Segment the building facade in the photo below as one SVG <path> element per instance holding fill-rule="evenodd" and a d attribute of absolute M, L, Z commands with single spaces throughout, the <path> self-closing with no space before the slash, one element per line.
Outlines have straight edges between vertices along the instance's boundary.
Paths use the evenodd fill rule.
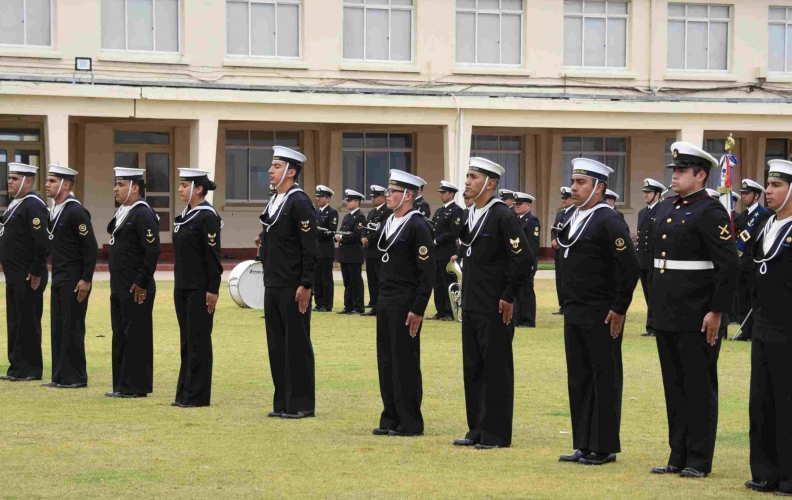
<path fill-rule="evenodd" d="M 436 194 L 441 178 L 462 185 L 469 155 L 487 156 L 507 167 L 502 186 L 536 195 L 534 211 L 543 222 L 542 247 L 549 247 L 549 227 L 557 208 L 559 187 L 569 183 L 571 158 L 583 156 L 599 159 L 617 171 L 609 187 L 621 195 L 620 207 L 632 227 L 643 204 L 640 191 L 646 176 L 668 183 L 668 146 L 675 140 L 688 140 L 719 156 L 729 132 L 737 140 L 735 182 L 746 176 L 763 183 L 768 158 L 789 158 L 792 138 L 792 0 L 753 0 L 674 2 L 663 0 L 602 1 L 571 0 L 4 0 L 0 5 L 0 178 L 4 180 L 6 162 L 21 161 L 42 166 L 55 161 L 81 171 L 75 192 L 91 213 L 96 227 L 102 229 L 113 216 L 113 166 L 136 166 L 147 169 L 149 201 L 160 214 L 165 244 L 173 217 L 183 209 L 177 195 L 177 167 L 192 166 L 210 170 L 219 187 L 211 200 L 224 220 L 224 255 L 250 256 L 266 196 L 272 144 L 299 148 L 309 159 L 299 181 L 310 193 L 319 182 L 337 191 L 332 203 L 339 209 L 344 187 L 367 193 L 370 183 L 385 184 L 390 167 L 407 170 L 429 181 L 426 196 L 434 210 L 440 201 Z M 7 186 L 0 182 L 0 207 L 8 203 Z"/>

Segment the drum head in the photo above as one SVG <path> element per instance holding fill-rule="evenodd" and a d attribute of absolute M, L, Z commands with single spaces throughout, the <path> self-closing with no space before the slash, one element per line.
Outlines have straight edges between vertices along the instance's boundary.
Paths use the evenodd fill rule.
<path fill-rule="evenodd" d="M 263 267 L 261 262 L 251 260 L 240 263 L 232 272 L 228 282 L 229 291 L 235 303 L 243 307 L 263 310 L 264 306 L 264 298 Z"/>

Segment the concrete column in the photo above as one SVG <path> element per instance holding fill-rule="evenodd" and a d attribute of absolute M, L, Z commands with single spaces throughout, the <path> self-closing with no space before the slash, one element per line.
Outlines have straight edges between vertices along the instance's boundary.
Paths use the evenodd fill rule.
<path fill-rule="evenodd" d="M 444 153 L 444 178 L 461 189 L 457 196 L 457 203 L 464 207 L 462 197 L 464 189 L 465 176 L 470 155 L 470 150 L 472 131 L 472 121 L 467 119 L 463 109 L 459 111 L 456 121 L 452 121 L 443 128 Z"/>
<path fill-rule="evenodd" d="M 56 163 L 76 169 L 84 175 L 84 169 L 79 166 L 68 165 L 69 159 L 69 118 L 68 114 L 51 114 L 46 117 L 45 153 L 44 165 L 40 165 L 41 171 L 45 173 L 47 164 Z"/>
<path fill-rule="evenodd" d="M 699 148 L 703 148 L 704 132 L 703 128 L 695 126 L 686 126 L 681 129 L 676 131 L 676 140 L 687 142 Z"/>
<path fill-rule="evenodd" d="M 215 176 L 217 157 L 218 127 L 218 118 L 207 116 L 198 119 L 190 124 L 190 167 L 203 169 L 209 171 L 209 178 L 217 183 L 219 188 L 223 182 L 218 182 Z M 206 199 L 210 204 L 213 200 L 213 192 L 208 192 Z M 177 167 L 185 167 L 188 165 L 177 165 Z"/>

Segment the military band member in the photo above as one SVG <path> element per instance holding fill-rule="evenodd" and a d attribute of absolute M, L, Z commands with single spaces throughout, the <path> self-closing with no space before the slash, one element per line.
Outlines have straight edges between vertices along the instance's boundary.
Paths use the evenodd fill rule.
<path fill-rule="evenodd" d="M 514 203 L 515 205 L 515 197 L 514 199 L 515 192 L 511 190 L 505 189 L 499 189 L 498 194 L 499 198 L 506 204 L 510 211 L 514 214 L 515 210 Z"/>
<path fill-rule="evenodd" d="M 369 306 L 371 310 L 362 314 L 362 316 L 376 316 L 380 285 L 379 281 L 382 253 L 377 247 L 376 243 L 379 239 L 385 220 L 389 217 L 392 212 L 386 205 L 385 188 L 377 185 L 371 185 L 370 189 L 373 208 L 368 213 L 365 226 L 362 232 L 361 242 L 365 250 L 367 281 L 369 292 Z"/>
<path fill-rule="evenodd" d="M 38 167 L 19 163 L 8 163 L 8 194 L 14 198 L 0 219 L 0 259 L 5 277 L 8 351 L 9 367 L 6 374 L 0 380 L 19 381 L 41 380 L 43 371 L 41 321 L 43 306 L 43 296 L 48 283 L 47 257 L 49 253 L 49 242 L 47 232 L 48 209 L 39 194 L 34 191 Z"/>
<path fill-rule="evenodd" d="M 344 199 L 346 208 L 349 212 L 344 218 L 340 230 L 347 234 L 337 234 L 334 239 L 339 243 L 338 250 L 338 260 L 341 265 L 342 276 L 345 289 L 344 296 L 344 308 L 336 314 L 361 314 L 365 312 L 364 305 L 364 292 L 362 276 L 362 265 L 364 257 L 361 236 L 365 226 L 365 217 L 359 209 L 360 204 L 364 197 L 361 193 L 347 188 Z"/>
<path fill-rule="evenodd" d="M 47 195 L 55 201 L 50 211 L 47 230 L 52 247 L 51 312 L 52 380 L 43 386 L 62 388 L 86 388 L 88 380 L 85 351 L 85 320 L 97 256 L 98 247 L 88 211 L 84 209 L 79 201 L 70 194 L 78 172 L 72 169 L 58 165 L 49 165 L 46 187 Z"/>
<path fill-rule="evenodd" d="M 554 315 L 563 315 L 563 301 L 560 268 L 562 264 L 561 254 L 561 250 L 557 240 L 560 231 L 569 221 L 576 209 L 571 199 L 571 188 L 564 186 L 560 188 L 561 207 L 557 213 L 551 231 L 551 246 L 554 250 L 555 276 L 557 294 L 559 306 L 559 310 L 552 313 Z"/>
<path fill-rule="evenodd" d="M 564 291 L 564 336 L 567 366 L 574 453 L 560 456 L 560 461 L 594 465 L 601 465 L 615 461 L 620 449 L 620 428 L 623 380 L 622 345 L 624 322 L 638 279 L 638 260 L 627 225 L 603 199 L 612 169 L 594 160 L 576 157 L 572 162 L 572 201 L 578 208 L 570 222 L 559 234 L 563 262 L 561 268 Z"/>
<path fill-rule="evenodd" d="M 499 165 L 483 158 L 471 157 L 465 183 L 465 197 L 475 201 L 470 208 L 468 220 L 460 233 L 461 246 L 456 258 L 461 258 L 466 284 L 462 294 L 462 331 L 463 365 L 468 432 L 465 437 L 454 441 L 457 446 L 475 446 L 478 450 L 511 446 L 514 396 L 514 369 L 512 343 L 514 332 L 513 313 L 515 298 L 534 264 L 534 257 L 516 219 L 503 201 L 496 197 L 498 182 L 506 170 Z"/>
<path fill-rule="evenodd" d="M 316 229 L 316 213 L 307 194 L 294 183 L 304 165 L 306 158 L 303 154 L 285 147 L 274 146 L 272 165 L 269 170 L 270 182 L 278 192 L 270 200 L 261 218 L 263 229 L 261 257 L 264 271 L 265 303 L 265 322 L 270 365 L 274 388 L 273 409 L 267 416 L 295 419 L 315 416 L 315 362 L 311 339 L 311 323 L 310 297 L 320 252 Z"/>
<path fill-rule="evenodd" d="M 443 205 L 437 209 L 432 219 L 434 230 L 434 243 L 435 247 L 434 260 L 436 269 L 434 284 L 434 304 L 437 312 L 434 316 L 426 319 L 433 320 L 444 320 L 449 321 L 454 319 L 449 297 L 448 289 L 451 284 L 456 282 L 456 275 L 446 272 L 446 267 L 450 259 L 457 252 L 457 238 L 463 226 L 464 210 L 455 203 L 454 198 L 459 189 L 447 181 L 443 180 L 438 191 Z"/>
<path fill-rule="evenodd" d="M 753 250 L 756 239 L 755 237 L 772 214 L 770 210 L 760 205 L 759 201 L 765 190 L 761 185 L 750 179 L 742 180 L 740 194 L 744 209 L 734 220 L 737 251 L 740 258 L 740 270 L 736 293 L 735 319 L 741 326 L 739 335 L 735 336 L 733 340 L 747 341 L 751 339 L 754 321 L 750 312 L 752 308 L 751 295 L 755 272 L 755 265 L 753 261 Z"/>
<path fill-rule="evenodd" d="M 656 208 L 666 190 L 665 186 L 653 179 L 645 179 L 642 191 L 646 207 L 640 210 L 638 216 L 636 239 L 637 243 L 636 247 L 640 269 L 640 279 L 648 310 L 647 313 L 646 330 L 640 335 L 645 336 L 655 336 L 651 326 L 652 311 L 648 308 L 650 303 L 649 296 L 650 286 L 654 267 L 652 247 L 653 236 L 652 231 L 655 221 Z"/>
<path fill-rule="evenodd" d="M 109 397 L 124 398 L 145 397 L 153 391 L 153 322 L 152 315 L 156 289 L 154 275 L 161 250 L 157 215 L 145 200 L 145 169 L 115 167 L 114 201 L 120 205 L 107 227 L 107 231 L 110 236 L 109 256 L 111 321 L 113 333 L 112 344 L 112 367 L 113 391 L 104 394 Z"/>
<path fill-rule="evenodd" d="M 205 199 L 208 192 L 217 188 L 216 184 L 208 178 L 208 171 L 192 168 L 179 168 L 180 181 L 178 191 L 180 199 L 187 204 L 182 213 L 175 218 L 173 231 L 174 265 L 174 301 L 180 332 L 180 347 L 181 363 L 174 406 L 185 408 L 209 406 L 211 401 L 213 354 L 211 338 L 214 316 L 223 269 L 221 261 L 221 232 L 223 223 L 216 211 Z"/>
<path fill-rule="evenodd" d="M 651 279 L 650 308 L 653 312 L 651 328 L 655 331 L 665 393 L 671 452 L 666 466 L 651 469 L 656 474 L 680 474 L 684 477 L 699 478 L 707 476 L 711 471 L 717 431 L 718 411 L 717 363 L 721 345 L 721 338 L 725 335 L 739 264 L 731 228 L 731 220 L 723 205 L 709 197 L 703 186 L 712 170 L 718 171 L 718 161 L 701 149 L 685 142 L 675 142 L 671 147 L 674 162 L 666 168 L 673 168 L 672 187 L 678 196 L 666 199 L 656 207 L 656 222 L 653 232 L 654 273 Z"/>
<path fill-rule="evenodd" d="M 520 289 L 515 309 L 515 319 L 516 327 L 523 327 L 532 328 L 536 326 L 536 297 L 534 287 L 534 279 L 538 266 L 538 261 L 541 225 L 539 219 L 531 213 L 531 205 L 536 200 L 534 196 L 520 192 L 514 192 L 515 210 L 518 217 L 519 224 L 525 235 L 532 253 L 536 258 L 529 274 L 528 280 Z"/>
<path fill-rule="evenodd" d="M 607 204 L 615 211 L 622 220 L 624 220 L 624 214 L 616 209 L 616 202 L 621 198 L 618 194 L 613 191 L 608 189 L 605 194 L 604 199 Z"/>
<path fill-rule="evenodd" d="M 383 252 L 380 284 L 381 290 L 377 313 L 377 354 L 380 390 L 384 407 L 378 427 L 373 430 L 374 435 L 407 436 L 423 435 L 424 423 L 421 411 L 422 393 L 422 377 L 420 367 L 420 336 L 422 320 L 429 300 L 435 275 L 434 250 L 431 228 L 421 212 L 411 209 L 421 178 L 399 170 L 391 170 L 387 201 L 388 208 L 391 212 L 375 245 Z"/>
<path fill-rule="evenodd" d="M 430 205 L 425 200 L 423 196 L 423 190 L 426 185 L 426 181 L 419 177 L 421 184 L 417 197 L 413 201 L 413 209 L 420 211 L 427 220 L 431 217 L 431 212 Z"/>
<path fill-rule="evenodd" d="M 331 198 L 334 194 L 333 190 L 323 185 L 317 185 L 315 193 L 317 238 L 319 244 L 320 254 L 316 272 L 313 290 L 315 303 L 314 312 L 327 312 L 332 311 L 334 300 L 333 264 L 335 257 L 334 231 L 338 228 L 338 211 L 329 205 Z"/>
<path fill-rule="evenodd" d="M 750 410 L 750 462 L 752 479 L 745 483 L 748 488 L 763 492 L 777 491 L 777 496 L 792 496 L 792 384 L 792 379 L 789 375 L 789 364 L 792 357 L 792 334 L 788 310 L 792 300 L 792 205 L 791 200 L 792 162 L 781 160 L 770 160 L 766 193 L 767 207 L 777 212 L 756 230 L 754 253 L 755 273 L 753 303 L 754 326 L 751 359 Z"/>

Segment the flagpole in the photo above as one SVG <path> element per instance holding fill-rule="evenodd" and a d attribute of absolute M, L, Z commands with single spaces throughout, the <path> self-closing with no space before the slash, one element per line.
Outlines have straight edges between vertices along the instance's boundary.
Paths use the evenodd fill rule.
<path fill-rule="evenodd" d="M 725 141 L 725 153 L 720 160 L 721 175 L 718 190 L 720 194 L 720 200 L 729 214 L 731 225 L 731 234 L 736 237 L 734 223 L 734 201 L 731 196 L 732 190 L 732 169 L 738 162 L 736 158 L 732 153 L 735 147 L 736 143 L 731 132 Z"/>

